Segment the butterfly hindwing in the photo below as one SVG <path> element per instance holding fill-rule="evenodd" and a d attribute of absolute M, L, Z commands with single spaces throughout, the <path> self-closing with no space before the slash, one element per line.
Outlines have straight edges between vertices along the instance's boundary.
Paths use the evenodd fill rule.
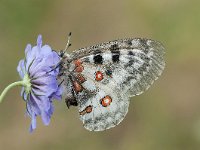
<path fill-rule="evenodd" d="M 87 101 L 80 101 L 79 110 L 80 118 L 83 122 L 84 127 L 89 130 L 94 131 L 101 131 L 115 126 L 121 122 L 127 113 L 129 104 L 128 97 L 124 97 L 119 93 L 116 91 L 114 92 L 108 89 L 103 89 L 103 86 L 102 88 L 97 90 L 95 95 L 92 95 L 94 96 L 88 98 Z"/>

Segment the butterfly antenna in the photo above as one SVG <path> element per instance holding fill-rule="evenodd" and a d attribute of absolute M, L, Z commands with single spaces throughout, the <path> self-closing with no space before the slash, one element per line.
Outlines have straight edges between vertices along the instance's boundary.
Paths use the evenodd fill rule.
<path fill-rule="evenodd" d="M 65 54 L 67 50 L 71 45 L 70 41 L 72 33 L 70 32 L 68 35 L 67 43 L 64 50 L 63 51 L 62 55 L 64 55 Z"/>
<path fill-rule="evenodd" d="M 67 43 L 65 49 L 61 51 L 59 55 L 60 55 L 61 58 L 60 62 L 58 62 L 58 64 L 51 69 L 51 70 L 46 73 L 48 73 L 56 69 L 61 65 L 62 61 L 61 61 L 63 58 L 63 57 L 67 50 L 71 45 L 70 41 L 71 35 L 71 31 L 68 35 L 68 38 Z"/>

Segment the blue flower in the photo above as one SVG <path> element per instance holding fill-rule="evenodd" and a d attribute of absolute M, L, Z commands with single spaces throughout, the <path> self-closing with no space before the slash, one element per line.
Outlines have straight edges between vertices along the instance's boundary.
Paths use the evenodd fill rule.
<path fill-rule="evenodd" d="M 47 45 L 42 46 L 42 37 L 40 34 L 37 39 L 37 45 L 33 47 L 32 48 L 30 44 L 28 44 L 25 50 L 25 59 L 20 60 L 17 70 L 24 83 L 25 83 L 22 89 L 21 94 L 26 103 L 27 113 L 31 118 L 31 122 L 30 131 L 31 133 L 36 127 L 36 117 L 40 115 L 44 124 L 44 125 L 48 125 L 50 123 L 50 119 L 54 111 L 52 101 L 53 103 L 53 99 L 61 99 L 62 90 L 61 89 L 59 85 L 57 80 L 57 76 L 59 72 L 59 68 L 55 68 L 55 66 L 59 63 L 60 59 L 60 58 L 56 52 L 52 51 L 51 47 Z"/>

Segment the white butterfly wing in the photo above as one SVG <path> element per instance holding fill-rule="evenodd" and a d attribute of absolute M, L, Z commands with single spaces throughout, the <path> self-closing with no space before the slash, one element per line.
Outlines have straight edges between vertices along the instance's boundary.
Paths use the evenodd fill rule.
<path fill-rule="evenodd" d="M 135 39 L 130 39 L 118 40 L 100 44 L 93 46 L 85 48 L 80 49 L 71 54 L 72 58 L 75 59 L 79 58 L 84 62 L 85 62 L 90 66 L 94 65 L 100 67 L 104 69 L 104 73 L 107 71 L 111 71 L 112 78 L 108 78 L 108 82 L 113 80 L 115 86 L 122 90 L 120 91 L 127 94 L 130 97 L 135 95 L 139 95 L 149 88 L 152 83 L 160 76 L 164 69 L 165 65 L 164 56 L 164 52 L 165 54 L 164 48 L 161 43 L 150 39 L 143 39 L 137 38 Z M 94 59 L 95 57 L 100 56 L 102 57 L 102 65 L 100 59 Z"/>
<path fill-rule="evenodd" d="M 80 49 L 72 53 L 68 61 L 71 62 L 69 69 L 71 74 L 74 79 L 72 79 L 75 91 L 75 97 L 78 103 L 80 117 L 86 129 L 94 131 L 101 131 L 115 126 L 120 123 L 128 112 L 129 101 L 129 97 L 141 94 L 143 92 L 148 89 L 153 82 L 160 76 L 165 66 L 164 57 L 164 47 L 158 42 L 147 39 L 141 39 L 130 39 L 118 40 Z"/>
<path fill-rule="evenodd" d="M 128 111 L 129 102 L 128 97 L 125 97 L 118 92 L 119 91 L 114 91 L 109 87 L 101 86 L 101 88 L 97 88 L 96 94 L 94 96 L 90 97 L 85 101 L 80 101 L 79 110 L 80 114 L 80 118 L 83 122 L 84 127 L 89 130 L 92 131 L 100 131 L 108 129 L 117 125 L 123 120 Z M 112 102 L 107 106 L 103 106 L 101 101 L 106 98 L 107 96 Z M 81 114 L 82 111 L 83 113 L 88 106 L 91 106 L 92 108 L 91 112 Z"/>

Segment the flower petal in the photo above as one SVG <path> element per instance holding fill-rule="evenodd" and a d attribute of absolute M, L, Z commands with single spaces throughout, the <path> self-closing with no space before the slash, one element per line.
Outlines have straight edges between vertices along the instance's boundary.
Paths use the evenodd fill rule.
<path fill-rule="evenodd" d="M 63 90 L 61 86 L 59 86 L 55 93 L 52 95 L 52 97 L 58 100 L 61 100 L 62 98 L 62 94 Z"/>
<path fill-rule="evenodd" d="M 42 35 L 38 35 L 37 41 L 37 45 L 40 49 L 42 46 Z"/>
<path fill-rule="evenodd" d="M 29 96 L 29 98 L 27 102 L 27 106 L 29 107 L 27 107 L 29 114 L 35 113 L 36 115 L 40 115 L 41 113 L 40 107 L 38 103 L 38 101 L 40 101 L 39 97 L 35 96 L 32 92 Z"/>
<path fill-rule="evenodd" d="M 26 92 L 25 93 L 25 88 L 23 86 L 21 90 L 21 95 L 25 101 L 27 100 L 28 96 Z"/>
<path fill-rule="evenodd" d="M 25 67 L 24 64 L 24 60 L 20 60 L 18 66 L 17 65 L 17 70 L 19 74 L 22 79 L 24 78 Z"/>
<path fill-rule="evenodd" d="M 51 47 L 49 45 L 45 45 L 41 47 L 40 55 L 43 57 L 45 57 L 46 55 L 46 57 L 50 55 L 51 55 L 52 51 Z"/>
<path fill-rule="evenodd" d="M 25 49 L 25 55 L 28 53 L 30 53 L 32 49 L 31 48 L 31 44 L 27 44 L 26 48 Z"/>
<path fill-rule="evenodd" d="M 31 123 L 29 131 L 32 132 L 33 132 L 34 129 L 36 129 L 36 116 L 33 112 L 31 118 Z"/>
<path fill-rule="evenodd" d="M 49 125 L 50 121 L 50 117 L 51 117 L 48 113 L 48 112 L 43 111 L 41 115 L 42 120 L 44 124 L 45 125 Z"/>

